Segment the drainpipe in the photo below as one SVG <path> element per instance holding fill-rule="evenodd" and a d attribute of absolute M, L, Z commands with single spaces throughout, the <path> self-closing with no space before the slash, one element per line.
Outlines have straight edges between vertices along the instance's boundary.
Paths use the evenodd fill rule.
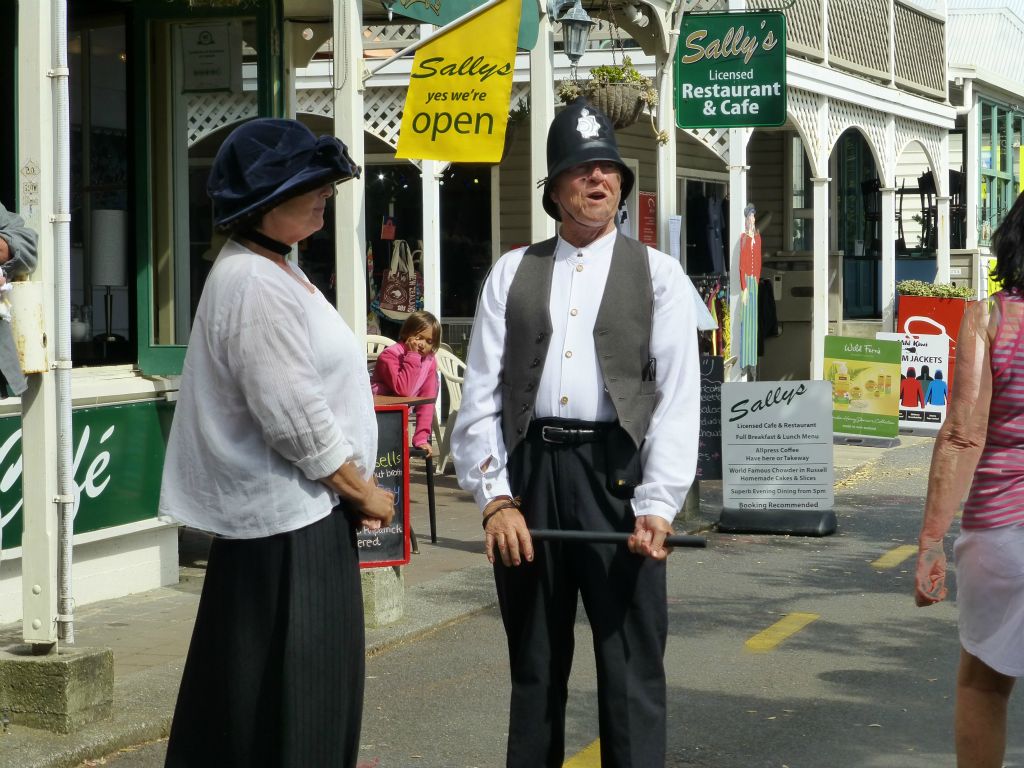
<path fill-rule="evenodd" d="M 74 643 L 72 583 L 71 574 L 73 538 L 73 522 L 76 509 L 74 481 L 72 475 L 72 441 L 70 380 L 71 368 L 70 317 L 70 152 L 69 97 L 67 54 L 67 0 L 53 0 L 55 66 L 51 73 L 54 93 L 55 146 L 54 285 L 56 304 L 55 374 L 57 414 L 58 530 L 58 638 L 69 645 Z"/>

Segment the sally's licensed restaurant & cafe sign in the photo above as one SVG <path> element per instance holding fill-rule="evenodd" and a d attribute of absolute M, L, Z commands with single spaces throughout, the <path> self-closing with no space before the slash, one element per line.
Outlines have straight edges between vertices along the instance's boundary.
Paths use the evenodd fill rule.
<path fill-rule="evenodd" d="M 677 126 L 682 129 L 696 128 L 775 127 L 786 123 L 786 67 L 785 15 L 777 13 L 735 13 L 692 14 L 684 17 L 676 58 L 674 91 Z"/>

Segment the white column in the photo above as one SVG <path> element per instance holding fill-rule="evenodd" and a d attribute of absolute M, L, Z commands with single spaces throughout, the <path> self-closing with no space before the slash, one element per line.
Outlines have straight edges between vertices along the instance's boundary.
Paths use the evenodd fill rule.
<path fill-rule="evenodd" d="M 743 209 L 746 203 L 747 189 L 746 141 L 750 129 L 729 129 L 729 222 L 728 245 L 730 284 L 730 304 L 731 330 L 730 355 L 738 357 L 741 343 L 739 316 L 741 291 L 739 278 L 740 240 L 744 224 Z M 730 370 L 729 380 L 734 381 L 742 380 L 742 373 L 737 362 Z"/>
<path fill-rule="evenodd" d="M 552 24 L 546 13 L 541 16 L 537 42 L 530 54 L 530 189 L 538 181 L 547 176 L 546 150 L 547 131 L 554 117 L 554 49 Z M 555 234 L 555 221 L 543 210 L 541 193 L 539 190 L 531 196 L 531 241 L 536 242 L 549 238 Z"/>
<path fill-rule="evenodd" d="M 880 220 L 881 274 L 882 330 L 888 332 L 893 331 L 895 316 L 895 266 L 896 262 L 895 245 L 895 187 L 884 186 L 880 190 Z"/>
<path fill-rule="evenodd" d="M 337 306 L 342 317 L 362 344 L 366 333 L 366 292 L 367 282 L 365 262 L 365 185 L 363 179 L 354 179 L 339 185 L 335 208 L 335 259 Z M 362 39 L 361 3 L 348 2 L 334 4 L 334 118 L 336 135 L 344 141 L 354 162 L 365 168 Z"/>
<path fill-rule="evenodd" d="M 829 178 L 825 177 L 812 177 L 813 191 L 813 296 L 811 323 L 811 362 L 810 379 L 823 379 L 824 340 L 828 330 L 829 201 Z"/>
<path fill-rule="evenodd" d="M 46 73 L 52 68 L 54 23 L 51 2 L 19 3 L 18 22 L 18 117 L 19 210 L 28 225 L 38 232 L 38 265 L 30 279 L 44 283 L 43 314 L 44 331 L 50 339 L 55 338 L 54 305 L 54 229 L 53 225 L 55 177 L 53 87 Z M 49 372 L 28 376 L 28 389 L 22 397 L 23 515 L 22 553 L 23 639 L 27 643 L 49 646 L 56 644 L 58 537 L 57 504 L 57 417 L 55 376 Z"/>
<path fill-rule="evenodd" d="M 423 254 L 422 259 L 424 286 L 424 308 L 440 319 L 441 315 L 441 236 L 440 207 L 441 189 L 439 182 L 447 163 L 433 160 L 423 160 L 421 166 Z"/>
<path fill-rule="evenodd" d="M 937 162 L 936 177 L 936 188 L 937 194 L 936 201 L 937 225 L 936 272 L 935 282 L 948 283 L 950 279 L 950 200 L 949 177 L 949 141 L 948 132 L 944 132 L 940 141 L 939 158 Z"/>
<path fill-rule="evenodd" d="M 658 241 L 660 250 L 666 253 L 671 253 L 671 244 L 669 240 L 669 218 L 677 213 L 677 151 L 675 119 L 675 112 L 673 102 L 673 62 L 666 62 L 664 68 L 659 90 L 659 102 L 657 110 L 657 129 L 668 137 L 668 141 L 658 147 L 657 186 L 657 207 Z M 658 67 L 661 68 L 663 62 L 668 56 L 667 52 L 659 52 Z"/>
<path fill-rule="evenodd" d="M 979 152 L 981 106 L 973 91 L 972 81 L 965 81 L 965 98 L 970 105 L 966 120 L 967 130 L 963 137 L 964 169 L 962 199 L 966 201 L 965 246 L 970 249 L 979 248 L 980 177 Z M 970 95 L 966 94 L 970 85 Z"/>

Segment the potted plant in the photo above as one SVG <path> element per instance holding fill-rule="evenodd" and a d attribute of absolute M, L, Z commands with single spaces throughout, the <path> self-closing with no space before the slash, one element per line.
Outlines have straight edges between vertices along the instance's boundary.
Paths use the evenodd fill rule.
<path fill-rule="evenodd" d="M 650 79 L 639 72 L 627 55 L 620 64 L 601 65 L 590 68 L 590 79 L 580 81 L 576 79 L 561 81 L 556 88 L 557 95 L 563 103 L 569 104 L 581 96 L 607 115 L 616 129 L 623 128 L 636 122 L 645 107 L 653 108 L 658 103 L 658 93 Z"/>

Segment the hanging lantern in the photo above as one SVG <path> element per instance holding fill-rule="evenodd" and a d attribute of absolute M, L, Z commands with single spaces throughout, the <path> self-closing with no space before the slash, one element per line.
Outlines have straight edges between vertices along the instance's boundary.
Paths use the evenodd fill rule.
<path fill-rule="evenodd" d="M 562 13 L 562 9 L 569 5 L 568 1 L 552 3 L 549 9 L 549 16 L 562 24 L 565 52 L 573 66 L 577 64 L 586 49 L 591 28 L 594 22 L 582 6 L 580 0 L 575 0 L 574 4 Z"/>

